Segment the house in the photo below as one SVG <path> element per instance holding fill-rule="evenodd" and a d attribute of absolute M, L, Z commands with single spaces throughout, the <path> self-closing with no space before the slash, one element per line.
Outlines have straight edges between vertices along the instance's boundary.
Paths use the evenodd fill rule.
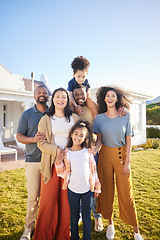
<path fill-rule="evenodd" d="M 133 137 L 132 138 L 132 145 L 138 145 L 142 144 L 146 142 L 146 100 L 154 97 L 147 95 L 129 90 L 127 89 L 122 89 L 125 91 L 129 93 L 133 100 L 133 105 L 132 103 L 130 111 L 131 115 L 131 118 L 133 126 L 135 136 Z M 97 88 L 93 88 L 95 89 L 91 89 L 91 94 L 93 99 L 96 101 L 96 97 Z"/>
<path fill-rule="evenodd" d="M 15 138 L 13 138 L 13 134 L 16 133 L 17 128 L 19 120 L 20 117 L 23 111 L 31 107 L 35 104 L 34 95 L 34 90 L 37 86 L 41 85 L 47 87 L 48 91 L 50 96 L 52 92 L 46 80 L 45 79 L 45 75 L 41 75 L 41 81 L 34 80 L 34 76 L 32 72 L 31 75 L 31 79 L 27 79 L 18 74 L 14 74 L 9 71 L 6 67 L 1 64 L 0 65 L 0 132 L 3 132 L 3 142 L 11 141 Z"/>
<path fill-rule="evenodd" d="M 40 81 L 34 80 L 33 72 L 31 75 L 31 79 L 27 79 L 18 74 L 14 74 L 10 72 L 7 68 L 0 64 L 0 132 L 3 132 L 3 142 L 11 141 L 14 139 L 12 134 L 16 133 L 17 128 L 20 117 L 23 111 L 34 105 L 35 101 L 34 100 L 34 89 L 39 85 L 46 86 L 51 96 L 52 91 L 48 83 L 44 74 L 41 76 Z M 132 145 L 136 145 L 144 143 L 146 140 L 146 101 L 154 97 L 124 89 L 125 91 L 129 92 L 133 99 L 133 103 L 130 111 L 132 119 L 135 136 L 132 139 Z M 96 94 L 97 88 L 93 88 L 91 91 L 92 98 L 96 101 Z"/>

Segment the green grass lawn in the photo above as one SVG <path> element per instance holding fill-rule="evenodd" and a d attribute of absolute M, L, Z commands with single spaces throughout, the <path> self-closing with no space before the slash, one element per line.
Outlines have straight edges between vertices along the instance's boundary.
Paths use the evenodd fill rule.
<path fill-rule="evenodd" d="M 144 238 L 147 240 L 151 239 L 156 240 L 160 239 L 160 150 L 145 150 L 147 151 L 132 152 L 132 170 L 133 188 L 139 222 L 140 226 L 140 230 Z M 15 240 L 19 239 L 23 231 L 24 220 L 26 213 L 26 206 L 27 196 L 25 175 L 25 171 L 22 167 L 22 169 L 7 171 L 0 173 L 1 180 L 0 197 L 0 240 Z M 126 225 L 121 221 L 119 220 L 118 213 L 118 208 L 117 197 L 115 197 L 114 218 L 115 227 L 116 231 L 115 238 L 117 240 L 122 240 L 133 239 L 132 227 Z M 105 239 L 105 231 L 98 233 L 94 231 L 94 220 L 92 216 L 92 239 L 94 240 Z M 107 226 L 107 221 L 103 219 L 104 227 L 105 229 Z M 82 240 L 82 223 L 80 226 L 80 235 Z"/>

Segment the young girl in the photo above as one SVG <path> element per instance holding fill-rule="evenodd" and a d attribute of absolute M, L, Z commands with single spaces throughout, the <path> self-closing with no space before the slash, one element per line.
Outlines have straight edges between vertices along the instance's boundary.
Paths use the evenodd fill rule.
<path fill-rule="evenodd" d="M 97 176 L 96 168 L 96 164 L 93 156 L 91 153 L 90 149 L 93 142 L 91 126 L 88 121 L 83 121 L 79 120 L 71 129 L 69 134 L 67 146 L 68 150 L 67 151 L 67 156 L 65 161 L 66 169 L 64 180 L 63 189 L 67 188 L 68 184 L 68 197 L 71 213 L 71 239 L 78 240 L 79 238 L 78 227 L 78 223 L 80 211 L 80 200 L 82 208 L 83 232 L 83 240 L 91 240 L 91 219 L 90 215 L 93 197 L 93 191 L 96 198 L 101 191 L 100 188 L 100 183 Z"/>

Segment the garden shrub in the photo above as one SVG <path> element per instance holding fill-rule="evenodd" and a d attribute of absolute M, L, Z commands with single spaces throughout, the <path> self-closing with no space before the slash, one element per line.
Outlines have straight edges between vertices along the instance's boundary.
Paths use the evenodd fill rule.
<path fill-rule="evenodd" d="M 146 129 L 147 137 L 148 138 L 160 138 L 160 129 L 153 127 L 149 128 Z"/>
<path fill-rule="evenodd" d="M 152 139 L 148 139 L 150 140 L 146 140 L 148 141 L 144 144 L 142 144 L 142 147 L 145 149 L 151 149 L 152 147 L 153 140 Z"/>
<path fill-rule="evenodd" d="M 156 149 L 159 147 L 159 143 L 158 142 L 154 142 L 152 145 L 153 148 Z"/>
<path fill-rule="evenodd" d="M 147 125 L 159 125 L 160 121 L 160 106 L 158 106 L 158 104 L 154 106 L 152 108 L 152 105 L 150 109 L 149 106 L 151 105 L 147 106 L 146 113 L 146 117 Z"/>
<path fill-rule="evenodd" d="M 147 139 L 147 142 L 141 145 L 135 146 L 137 145 L 133 145 L 132 148 L 133 151 L 138 148 L 141 149 L 142 148 L 146 150 L 147 149 L 157 149 L 159 146 L 159 142 L 158 142 L 153 139 Z"/>
<path fill-rule="evenodd" d="M 132 145 L 132 150 L 138 149 L 136 148 L 139 146 L 135 145 Z"/>

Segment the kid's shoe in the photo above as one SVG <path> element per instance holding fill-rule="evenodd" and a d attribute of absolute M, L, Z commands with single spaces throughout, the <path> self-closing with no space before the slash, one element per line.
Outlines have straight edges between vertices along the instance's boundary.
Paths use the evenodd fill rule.
<path fill-rule="evenodd" d="M 114 239 L 115 231 L 114 225 L 113 224 L 109 224 L 111 225 L 108 225 L 106 232 L 106 238 L 109 240 L 110 240 Z M 138 240 L 138 239 L 137 238 L 137 240 Z"/>
<path fill-rule="evenodd" d="M 134 239 L 137 240 L 144 240 L 144 238 L 138 233 L 134 233 Z"/>
<path fill-rule="evenodd" d="M 95 222 L 95 226 L 94 227 L 95 231 L 99 232 L 103 231 L 103 227 L 102 218 L 100 217 L 98 218 L 94 218 Z"/>

